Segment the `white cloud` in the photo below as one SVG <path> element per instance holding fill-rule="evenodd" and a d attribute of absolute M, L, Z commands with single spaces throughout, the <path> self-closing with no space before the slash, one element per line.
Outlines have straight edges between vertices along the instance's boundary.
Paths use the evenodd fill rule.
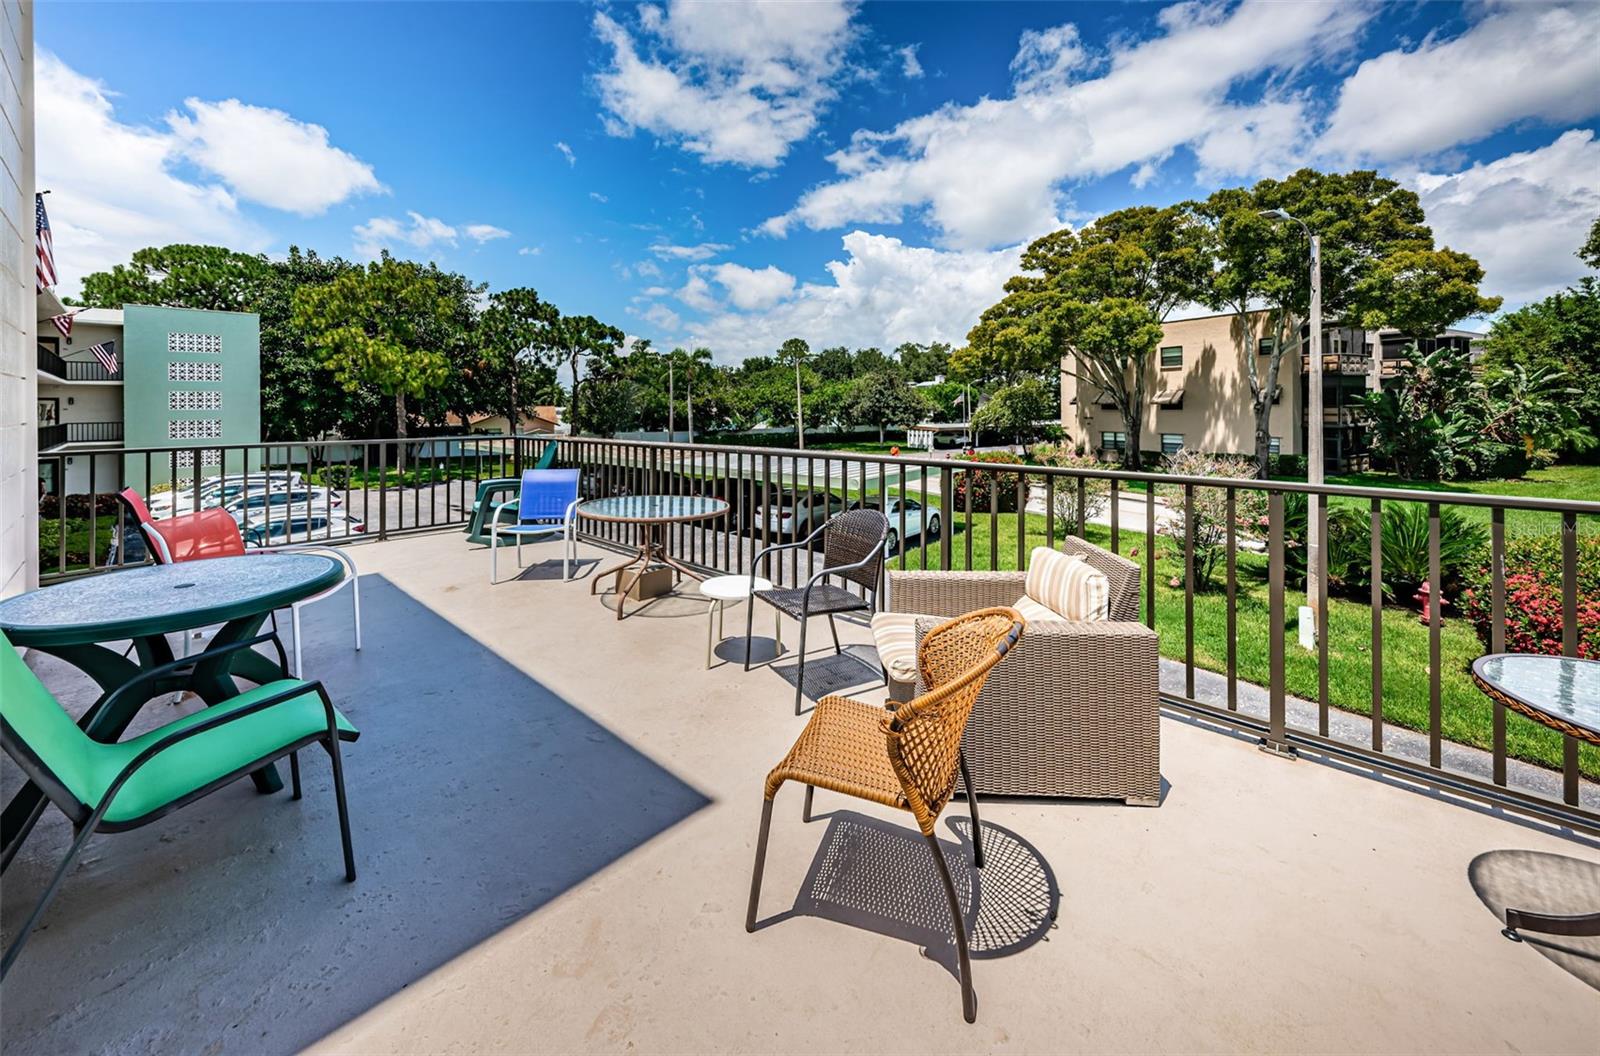
<path fill-rule="evenodd" d="M 1457 145 L 1473 142 L 1517 121 L 1532 118 L 1561 123 L 1579 121 L 1600 111 L 1600 7 L 1590 2 L 1553 6 L 1531 3 L 1495 6 L 1463 33 L 1447 40 L 1430 37 L 1411 50 L 1397 49 L 1365 61 L 1343 85 L 1319 148 L 1330 155 L 1351 161 L 1401 159 L 1429 155 Z"/>
<path fill-rule="evenodd" d="M 1158 162 L 1182 145 L 1201 144 L 1207 165 L 1243 174 L 1259 171 L 1263 159 L 1247 154 L 1230 157 L 1223 146 L 1266 126 L 1275 136 L 1296 125 L 1301 103 L 1274 86 L 1262 105 L 1230 101 L 1234 88 L 1264 78 L 1281 81 L 1312 60 L 1325 58 L 1350 46 L 1372 9 L 1356 4 L 1275 3 L 1247 0 L 1232 9 L 1213 3 L 1184 3 L 1166 7 L 1158 16 L 1161 34 L 1135 43 L 1115 42 L 1104 56 L 1090 56 L 1071 25 L 1024 33 L 1013 66 L 1013 95 L 964 105 L 951 104 L 901 123 L 887 132 L 857 131 L 849 146 L 829 156 L 840 178 L 808 191 L 790 211 L 767 221 L 760 230 L 781 237 L 793 223 L 820 230 L 858 222 L 893 223 L 922 210 L 945 244 L 959 249 L 1009 245 L 1057 227 L 1063 184 Z M 1145 181 L 1154 175 L 1153 166 L 1137 173 Z"/>
<path fill-rule="evenodd" d="M 408 223 L 389 217 L 375 217 L 354 228 L 355 252 L 362 257 L 377 258 L 383 249 L 393 250 L 407 246 L 425 250 L 442 245 L 453 246 L 457 245 L 458 229 L 436 218 L 428 217 L 414 211 L 407 211 Z"/>
<path fill-rule="evenodd" d="M 240 198 L 304 216 L 320 214 L 329 207 L 355 195 L 385 190 L 368 164 L 330 144 L 327 130 L 319 125 L 301 122 L 283 111 L 246 104 L 234 98 L 212 103 L 189 97 L 184 104 L 189 113 L 171 112 L 166 117 L 178 150 L 198 167 L 222 179 Z"/>
<path fill-rule="evenodd" d="M 542 254 L 542 246 L 524 246 L 519 248 L 517 252 L 519 256 L 536 256 Z"/>
<path fill-rule="evenodd" d="M 591 191 L 588 196 L 593 200 L 599 203 L 604 204 L 608 202 L 609 198 L 605 195 L 599 192 Z"/>
<path fill-rule="evenodd" d="M 558 140 L 554 145 L 557 150 L 562 154 L 570 166 L 575 166 L 577 160 L 574 152 L 570 146 L 566 143 Z"/>
<path fill-rule="evenodd" d="M 1004 281 L 1019 271 L 1021 245 L 993 251 L 950 251 L 904 245 L 900 240 L 857 230 L 842 236 L 845 258 L 827 264 L 832 283 L 802 283 L 789 298 L 766 310 L 747 312 L 728 309 L 688 328 L 691 340 L 711 348 L 723 361 L 773 352 L 788 336 L 803 335 L 815 348 L 838 344 L 891 348 L 905 341 L 945 341 L 960 344 L 983 310 L 1002 296 Z"/>
<path fill-rule="evenodd" d="M 917 55 L 918 45 L 907 45 L 897 50 L 902 62 L 902 75 L 909 79 L 921 79 L 924 75 L 924 70 Z"/>
<path fill-rule="evenodd" d="M 651 252 L 664 259 L 671 259 L 697 261 L 705 260 L 731 248 L 728 244 L 706 242 L 693 245 L 679 245 L 668 243 L 655 243 L 650 248 Z"/>
<path fill-rule="evenodd" d="M 633 265 L 633 272 L 642 277 L 660 279 L 664 276 L 661 268 L 652 260 L 642 260 Z"/>
<path fill-rule="evenodd" d="M 793 144 L 811 135 L 820 112 L 836 96 L 833 82 L 843 70 L 845 57 L 856 35 L 851 0 L 817 0 L 805 3 L 713 4 L 674 0 L 666 11 L 656 5 L 639 6 L 637 31 L 631 31 L 602 10 L 594 15 L 594 31 L 611 50 L 611 62 L 597 77 L 607 131 L 624 137 L 641 128 L 711 162 L 766 168 L 779 164 Z"/>
<path fill-rule="evenodd" d="M 651 305 L 640 314 L 640 318 L 657 326 L 666 332 L 676 332 L 681 325 L 681 317 L 665 305 L 657 303 Z"/>
<path fill-rule="evenodd" d="M 512 232 L 491 224 L 481 223 L 466 224 L 462 230 L 465 235 L 480 244 L 490 241 L 509 237 Z"/>
<path fill-rule="evenodd" d="M 343 195 L 381 189 L 366 166 L 326 143 L 326 132 L 282 114 L 236 103 L 190 103 L 191 115 L 166 128 L 125 123 L 117 117 L 110 88 L 72 69 L 43 48 L 37 52 L 35 95 L 37 176 L 40 189 L 47 189 L 62 293 L 76 295 L 83 275 L 123 263 L 139 248 L 178 242 L 219 244 L 248 253 L 267 249 L 275 240 L 261 223 L 240 211 L 241 199 L 298 211 L 317 211 Z M 328 176 L 330 182 L 321 188 L 272 187 L 237 165 L 234 140 L 216 127 L 214 117 L 223 112 L 233 113 L 261 135 L 268 149 L 256 148 L 256 162 L 275 179 Z M 270 156 L 281 147 L 285 157 Z"/>
<path fill-rule="evenodd" d="M 696 269 L 690 273 L 684 286 L 677 291 L 676 296 L 683 303 L 699 311 L 708 312 L 717 309 L 720 305 L 707 279 Z"/>
<path fill-rule="evenodd" d="M 771 265 L 761 269 L 751 269 L 731 262 L 708 267 L 713 278 L 727 290 L 729 299 L 735 308 L 742 310 L 759 310 L 769 308 L 789 295 L 795 287 L 795 277 Z"/>
<path fill-rule="evenodd" d="M 1585 270 L 1574 255 L 1600 211 L 1600 145 L 1592 130 L 1570 130 L 1540 149 L 1516 153 L 1451 174 L 1421 174 L 1414 181 L 1438 243 L 1472 254 L 1485 266 L 1484 292 L 1505 296 L 1508 308 L 1537 299 L 1573 282 Z"/>

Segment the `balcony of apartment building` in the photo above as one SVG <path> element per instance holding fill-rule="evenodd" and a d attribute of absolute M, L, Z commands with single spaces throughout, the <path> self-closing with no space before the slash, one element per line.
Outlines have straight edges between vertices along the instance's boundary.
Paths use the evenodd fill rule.
<path fill-rule="evenodd" d="M 38 443 L 40 452 L 54 452 L 62 449 L 101 447 L 120 444 L 124 438 L 121 391 L 123 376 L 121 359 L 113 355 L 114 369 L 93 355 L 70 358 L 61 356 L 54 342 L 41 340 L 37 347 Z"/>
<path fill-rule="evenodd" d="M 1593 1051 L 1600 939 L 1502 934 L 1508 905 L 1565 913 L 1600 908 L 1600 757 L 1463 688 L 1464 629 L 1454 609 L 1419 627 L 1415 610 L 1345 599 L 1309 653 L 1294 641 L 1284 505 L 1309 490 L 1372 513 L 1375 558 L 1380 507 L 1417 500 L 1519 524 L 1548 520 L 1572 545 L 1600 530 L 1600 503 L 993 465 L 980 493 L 954 460 L 578 439 L 465 437 L 415 446 L 429 472 L 383 470 L 391 442 L 352 442 L 331 461 L 309 444 L 284 465 L 324 483 L 366 533 L 330 528 L 297 540 L 343 546 L 360 571 L 365 621 L 361 651 L 352 649 L 349 600 L 336 595 L 298 616 L 305 676 L 319 679 L 362 736 L 341 749 L 359 878 L 343 883 L 330 760 L 303 750 L 293 775 L 305 796 L 263 795 L 242 779 L 149 827 L 94 838 L 4 985 L 8 1055 L 120 1049 L 368 1052 L 477 1051 Z M 488 549 L 465 532 L 479 502 L 500 503 L 554 442 L 554 465 L 578 471 L 581 498 L 660 495 L 727 502 L 712 520 L 670 523 L 655 537 L 694 574 L 765 575 L 780 587 L 804 587 L 836 554 L 802 545 L 752 566 L 757 551 L 792 540 L 769 505 L 826 515 L 854 504 L 890 511 L 903 544 L 887 555 L 885 610 L 921 575 L 951 575 L 954 595 L 1025 567 L 1034 548 L 1089 538 L 1136 569 L 1132 616 L 1103 638 L 1159 636 L 1161 658 L 1111 660 L 1087 637 L 1057 683 L 1031 673 L 1036 693 L 1058 686 L 1059 758 L 1108 774 L 1133 763 L 1073 754 L 1117 720 L 1092 701 L 1154 663 L 1147 702 L 1158 739 L 1159 788 L 1147 805 L 1061 794 L 956 798 L 933 829 L 971 946 L 977 1024 L 963 1024 L 955 932 L 932 854 L 908 813 L 822 788 L 782 787 L 775 800 L 760 897 L 749 906 L 766 779 L 824 699 L 838 694 L 878 708 L 888 694 L 867 611 L 841 615 L 805 643 L 760 600 L 734 604 L 722 630 L 690 576 L 621 599 L 611 569 L 635 548 L 634 525 L 581 516 L 571 581 L 563 577 L 560 540 L 504 547 L 493 586 Z M 1229 554 L 1206 591 L 1171 579 L 1199 554 L 1195 534 L 1170 530 L 1173 509 L 1265 495 L 1263 522 L 1228 525 Z M 3 930 L 14 934 L 73 836 L 67 817 L 49 810 L 5 872 Z M 46 686 L 74 716 L 94 708 L 99 693 L 63 651 L 29 658 Z M 968 753 L 1018 751 L 1004 700 L 980 697 L 994 742 L 969 738 Z M 169 693 L 141 710 L 127 738 L 202 709 Z M 1453 741 L 1462 700 L 1493 716 L 1494 738 L 1479 748 Z M 44 577 L 71 585 L 102 557 L 92 542 L 80 564 L 52 551 Z M 1316 676 L 1356 665 L 1373 708 L 1350 711 L 1342 680 Z M 1075 633 L 1035 618 L 990 684 L 1036 640 Z M 1096 513 L 1050 501 L 1104 483 L 1111 502 Z M 222 450 L 224 465 L 292 457 L 262 448 Z M 136 483 L 152 452 L 127 450 L 118 480 Z M 106 515 L 97 527 L 62 521 L 56 539 L 110 532 Z M 1491 567 L 1503 591 L 1505 537 L 1494 533 Z"/>

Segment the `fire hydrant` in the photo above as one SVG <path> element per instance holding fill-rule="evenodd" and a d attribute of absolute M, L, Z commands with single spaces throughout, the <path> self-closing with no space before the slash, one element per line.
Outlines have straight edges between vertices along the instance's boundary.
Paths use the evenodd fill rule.
<path fill-rule="evenodd" d="M 1420 622 L 1428 625 L 1431 621 L 1432 592 L 1430 583 L 1424 581 L 1412 599 L 1421 607 Z M 1442 621 L 1445 608 L 1450 604 L 1449 600 L 1441 594 L 1437 601 L 1440 607 L 1440 616 Z"/>

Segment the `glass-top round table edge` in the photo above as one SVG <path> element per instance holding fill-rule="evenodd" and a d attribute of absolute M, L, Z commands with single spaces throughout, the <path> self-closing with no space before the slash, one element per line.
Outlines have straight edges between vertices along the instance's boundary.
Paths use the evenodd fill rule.
<path fill-rule="evenodd" d="M 41 647 L 89 644 L 177 632 L 269 612 L 320 593 L 344 581 L 344 565 L 322 554 L 260 554 L 212 558 L 182 563 L 113 570 L 48 585 L 0 601 L 0 629 L 15 646 Z M 246 594 L 215 601 L 212 594 L 196 592 L 196 603 L 157 611 L 154 607 L 122 615 L 89 615 L 63 620 L 55 613 L 62 607 L 93 602 L 92 593 L 116 586 L 118 595 L 150 595 L 152 586 L 169 586 L 173 589 L 197 589 L 220 571 L 239 567 L 235 562 L 250 562 L 249 569 L 256 571 L 303 565 L 314 570 Z M 24 616 L 28 608 L 49 604 L 51 622 Z M 196 582 L 165 584 L 168 579 Z"/>
<path fill-rule="evenodd" d="M 722 515 L 732 507 L 726 500 L 706 497 L 662 495 L 639 495 L 635 496 L 614 496 L 588 500 L 578 505 L 577 514 L 588 519 L 629 523 L 668 522 L 700 520 Z M 648 512 L 650 506 L 666 508 L 661 512 Z M 621 510 L 606 509 L 607 504 L 622 506 Z M 646 508 L 629 510 L 629 506 Z M 687 504 L 694 504 L 688 508 L 682 508 Z"/>
<path fill-rule="evenodd" d="M 1518 681 L 1515 672 L 1507 672 L 1505 668 L 1512 665 L 1557 671 L 1565 664 L 1580 672 L 1585 672 L 1600 686 L 1600 661 L 1552 654 L 1520 653 L 1495 653 L 1480 657 L 1471 664 L 1471 673 L 1484 687 L 1513 700 L 1530 710 L 1582 727 L 1600 736 L 1600 694 L 1588 700 L 1564 701 L 1555 696 L 1545 696 L 1535 700 L 1534 686 L 1525 677 Z M 1551 673 L 1538 689 L 1548 686 L 1559 676 Z"/>

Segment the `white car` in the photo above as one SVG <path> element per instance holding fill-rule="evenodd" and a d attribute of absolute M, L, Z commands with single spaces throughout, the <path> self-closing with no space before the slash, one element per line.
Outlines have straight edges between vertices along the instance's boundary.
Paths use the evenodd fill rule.
<path fill-rule="evenodd" d="M 308 508 L 319 512 L 338 511 L 343 503 L 342 495 L 330 489 L 302 485 L 268 491 L 243 492 L 222 506 L 241 527 L 261 522 L 270 514 L 275 520 L 283 509 L 294 507 Z"/>
<path fill-rule="evenodd" d="M 246 493 L 263 493 L 274 489 L 295 488 L 302 485 L 303 479 L 299 472 L 282 470 L 269 473 L 209 477 L 202 481 L 199 491 L 199 509 L 214 508 L 225 504 Z M 194 512 L 196 508 L 193 484 L 152 495 L 148 503 L 152 516 L 158 519 Z"/>
<path fill-rule="evenodd" d="M 245 546 L 249 548 L 277 547 L 303 543 L 322 543 L 339 540 L 351 535 L 365 533 L 364 523 L 337 510 L 309 510 L 303 506 L 284 510 L 273 510 L 270 522 L 252 524 L 242 532 Z"/>
<path fill-rule="evenodd" d="M 924 510 L 920 502 L 914 499 L 890 497 L 884 512 L 890 524 L 885 549 L 886 556 L 898 553 L 902 537 L 906 540 L 916 539 L 919 545 L 938 538 L 941 528 L 939 513 L 935 510 Z M 866 501 L 866 508 L 875 509 L 883 508 L 877 496 Z M 863 503 L 857 502 L 851 508 L 861 508 Z M 901 521 L 902 513 L 904 517 L 903 534 Z"/>

